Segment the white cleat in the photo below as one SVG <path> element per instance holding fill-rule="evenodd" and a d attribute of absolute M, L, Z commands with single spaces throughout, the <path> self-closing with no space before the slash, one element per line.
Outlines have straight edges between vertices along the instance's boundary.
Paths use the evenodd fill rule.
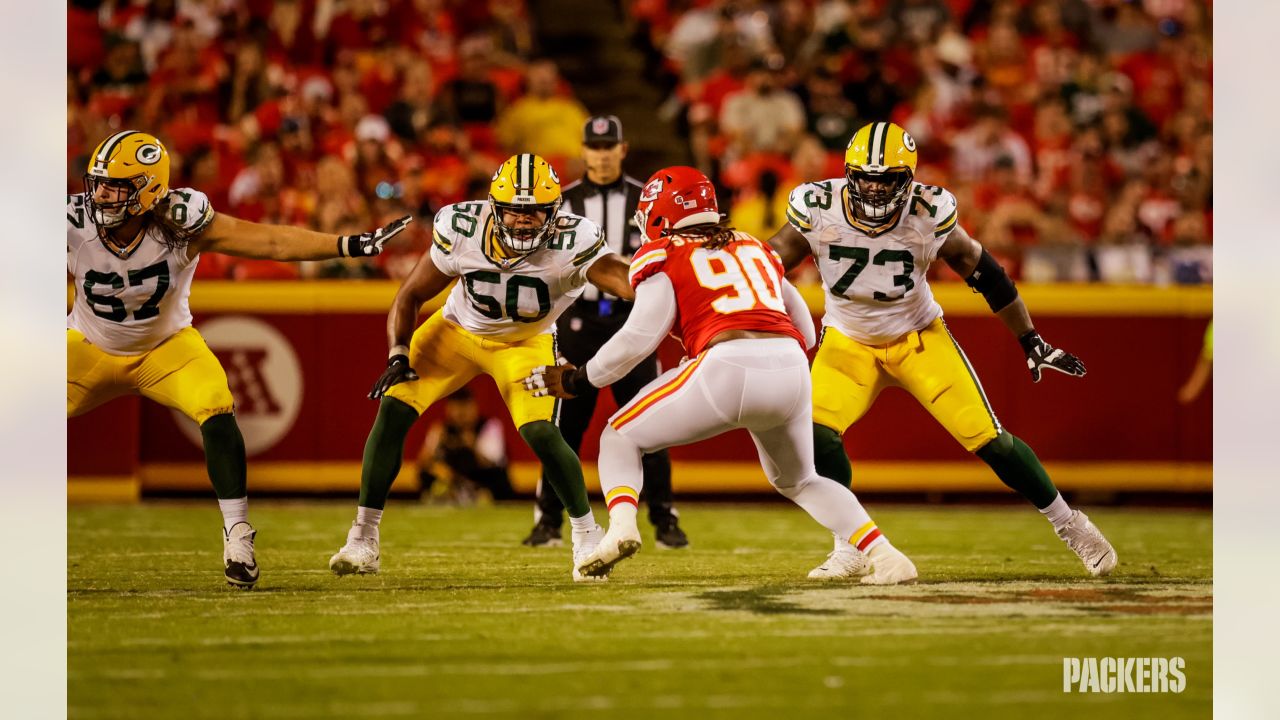
<path fill-rule="evenodd" d="M 831 580 L 867 576 L 871 571 L 871 565 L 867 556 L 848 543 L 837 541 L 836 547 L 821 565 L 809 572 L 808 579 Z"/>
<path fill-rule="evenodd" d="M 633 523 L 611 523 L 609 530 L 603 536 L 593 550 L 580 556 L 578 546 L 574 548 L 575 565 L 574 578 L 579 581 L 596 580 L 605 580 L 617 563 L 633 555 L 640 550 L 642 542 L 638 527 Z"/>
<path fill-rule="evenodd" d="M 329 561 L 329 568 L 335 575 L 364 574 L 377 574 L 380 566 L 379 537 L 378 528 L 353 523 L 353 527 L 349 531 L 346 543 Z"/>
<path fill-rule="evenodd" d="M 594 529 L 580 540 L 575 537 L 572 552 L 573 566 L 572 577 L 575 582 L 600 582 L 607 581 L 607 575 L 601 576 L 589 576 L 580 572 L 580 568 L 595 552 L 606 535 L 604 528 L 596 524 Z"/>
<path fill-rule="evenodd" d="M 1056 534 L 1079 556 L 1087 572 L 1094 577 L 1106 576 L 1116 567 L 1118 558 L 1114 549 L 1098 529 L 1089 519 L 1086 514 L 1078 510 L 1074 510 L 1070 522 Z"/>
<path fill-rule="evenodd" d="M 915 583 L 918 577 L 918 572 L 911 560 L 895 547 L 886 543 L 875 547 L 868 553 L 872 568 L 872 572 L 861 579 L 862 584 L 877 585 L 887 585 L 910 584 Z"/>
<path fill-rule="evenodd" d="M 252 589 L 259 579 L 259 571 L 255 556 L 254 543 L 257 531 L 247 522 L 242 521 L 234 524 L 230 530 L 224 529 L 224 576 L 229 586 L 242 589 Z"/>

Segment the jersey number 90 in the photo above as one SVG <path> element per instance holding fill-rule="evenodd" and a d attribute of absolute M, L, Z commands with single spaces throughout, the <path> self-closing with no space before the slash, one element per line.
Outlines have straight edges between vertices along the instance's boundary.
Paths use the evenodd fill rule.
<path fill-rule="evenodd" d="M 702 287 L 712 290 L 730 288 L 729 292 L 722 294 L 711 303 L 711 307 L 719 313 L 728 314 L 750 310 L 762 306 L 785 313 L 785 303 L 781 296 L 781 279 L 764 249 L 758 245 L 742 244 L 730 249 L 708 250 L 700 247 L 691 253 L 690 259 L 695 275 Z"/>

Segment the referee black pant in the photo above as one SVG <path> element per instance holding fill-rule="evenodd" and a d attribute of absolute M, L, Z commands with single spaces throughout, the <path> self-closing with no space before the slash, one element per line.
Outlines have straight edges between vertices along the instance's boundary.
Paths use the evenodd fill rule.
<path fill-rule="evenodd" d="M 606 325 L 592 316 L 574 316 L 571 310 L 558 326 L 557 346 L 560 354 L 577 367 L 590 359 L 622 324 L 616 319 Z M 666 449 L 642 456 L 644 486 L 641 496 L 648 504 L 650 522 L 660 524 L 671 516 L 673 508 L 670 458 Z M 575 452 L 579 453 L 601 390 L 587 384 L 587 389 L 576 397 L 561 402 L 559 426 L 564 439 Z M 627 375 L 609 387 L 617 404 L 620 408 L 632 400 L 642 388 L 659 376 L 657 353 L 646 358 Z M 556 494 L 550 491 L 544 476 L 537 488 L 537 506 L 541 513 L 540 522 L 559 528 L 563 522 L 563 506 Z M 583 323 L 579 331 L 570 331 L 569 326 L 575 318 Z"/>

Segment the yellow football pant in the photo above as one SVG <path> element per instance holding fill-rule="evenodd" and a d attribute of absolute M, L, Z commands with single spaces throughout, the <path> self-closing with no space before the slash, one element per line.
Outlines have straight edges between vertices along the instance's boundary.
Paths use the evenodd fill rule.
<path fill-rule="evenodd" d="M 552 397 L 534 397 L 524 389 L 522 381 L 535 367 L 556 364 L 555 337 L 547 333 L 512 343 L 489 340 L 473 334 L 446 320 L 438 310 L 414 332 L 410 346 L 410 364 L 419 375 L 419 380 L 393 385 L 385 394 L 409 405 L 421 414 L 438 400 L 454 392 L 479 374 L 485 374 L 493 379 L 517 429 L 532 421 L 556 421 L 560 403 Z"/>
<path fill-rule="evenodd" d="M 191 326 L 179 331 L 155 348 L 142 354 L 123 356 L 108 354 L 89 342 L 80 331 L 67 329 L 67 416 L 72 417 L 82 414 L 114 398 L 130 394 L 138 394 L 179 411 L 199 424 L 216 415 L 233 412 L 234 402 L 224 370 L 199 333 Z"/>
<path fill-rule="evenodd" d="M 938 318 L 922 330 L 909 333 L 895 341 L 882 345 L 870 346 L 857 342 L 831 327 L 826 327 L 812 367 L 814 422 L 834 429 L 842 434 L 868 411 L 883 387 L 899 386 L 914 396 L 953 437 L 971 453 L 977 450 L 999 435 L 1000 427 L 976 376 L 959 346 L 951 336 L 942 319 Z"/>

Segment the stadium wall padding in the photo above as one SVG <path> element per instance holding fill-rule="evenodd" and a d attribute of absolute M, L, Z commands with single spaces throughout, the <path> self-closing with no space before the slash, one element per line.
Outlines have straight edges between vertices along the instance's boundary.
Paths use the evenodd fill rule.
<path fill-rule="evenodd" d="M 1017 342 L 976 295 L 960 284 L 934 286 L 949 326 L 975 368 L 1002 424 L 1028 442 L 1064 485 L 1107 490 L 1145 489 L 1206 490 L 1211 486 L 1212 389 L 1190 406 L 1179 405 L 1174 396 L 1196 361 L 1212 307 L 1211 289 L 1084 286 L 1031 286 L 1022 289 L 1039 331 L 1049 342 L 1079 355 L 1090 371 L 1082 380 L 1050 372 L 1040 384 L 1032 383 Z M 194 287 L 191 302 L 197 324 L 227 368 L 250 453 L 251 488 L 299 491 L 357 489 L 363 443 L 378 406 L 365 396 L 385 364 L 385 313 L 397 286 L 388 282 L 203 282 Z M 207 490 L 197 432 L 165 408 L 129 396 L 68 421 L 68 466 L 73 485 L 83 496 L 120 498 L 151 490 Z M 951 490 L 1000 488 L 905 391 L 888 389 L 870 413 L 845 436 L 857 475 L 877 489 Z M 673 451 L 676 491 L 770 492 L 754 460 L 755 450 L 746 433 L 736 432 Z M 533 457 L 508 421 L 508 447 L 518 488 L 528 489 L 537 476 Z M 605 392 L 581 454 L 592 478 L 599 427 L 616 406 Z M 493 381 L 483 376 L 471 384 L 483 412 L 507 418 Z M 405 451 L 410 467 L 428 426 L 441 412 L 437 406 L 412 431 Z M 680 345 L 668 339 L 659 352 L 665 367 L 680 362 Z M 818 317 L 822 313 L 820 288 L 803 289 Z M 408 469 L 397 482 L 414 483 Z M 107 490 L 108 484 L 126 483 L 126 489 Z"/>

